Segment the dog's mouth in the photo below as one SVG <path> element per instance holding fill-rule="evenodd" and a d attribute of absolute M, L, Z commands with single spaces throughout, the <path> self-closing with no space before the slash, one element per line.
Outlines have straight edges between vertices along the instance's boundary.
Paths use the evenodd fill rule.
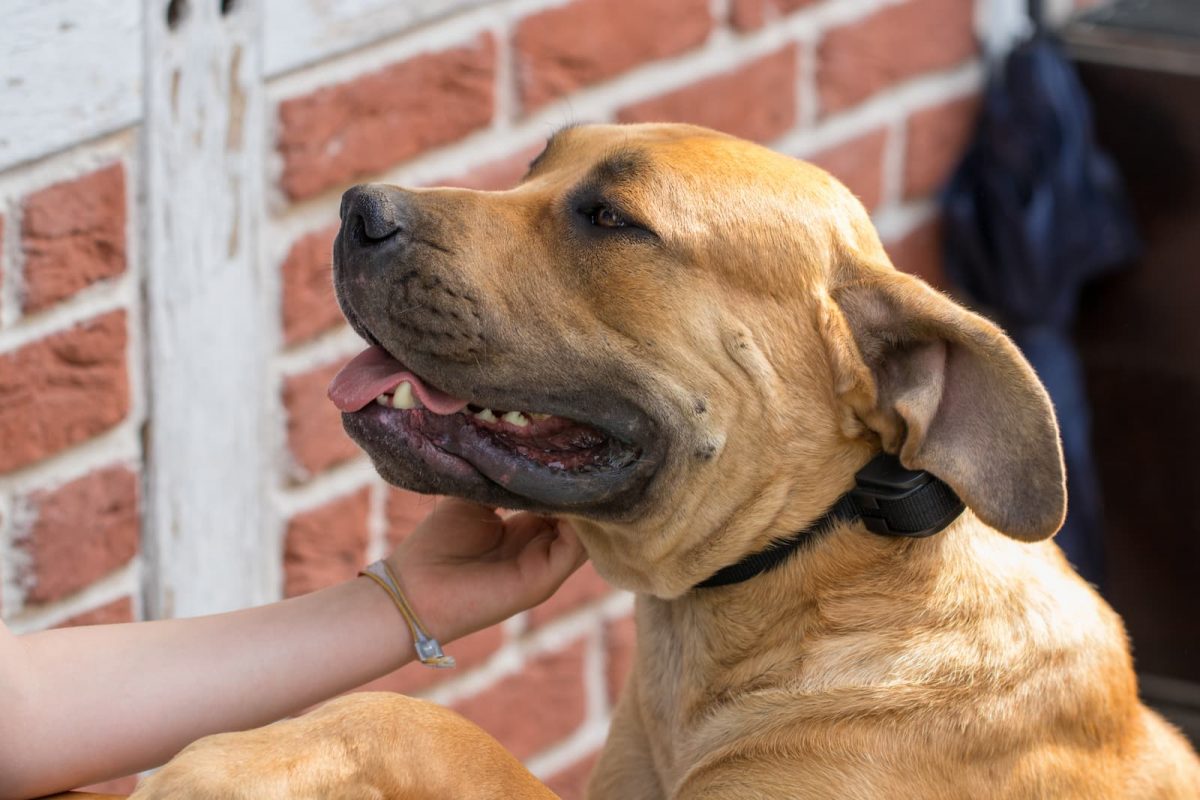
<path fill-rule="evenodd" d="M 564 413 L 562 406 L 571 404 L 570 398 L 548 393 L 539 408 L 535 392 L 512 393 L 535 400 L 533 405 L 498 407 L 480 399 L 456 397 L 436 387 L 377 345 L 371 347 L 342 368 L 329 387 L 329 397 L 344 414 L 345 429 L 370 453 L 384 479 L 422 491 L 454 494 L 489 503 L 546 510 L 598 509 L 640 491 L 654 471 L 653 459 L 647 458 L 645 443 L 637 441 L 646 429 L 645 421 L 627 413 Z"/>

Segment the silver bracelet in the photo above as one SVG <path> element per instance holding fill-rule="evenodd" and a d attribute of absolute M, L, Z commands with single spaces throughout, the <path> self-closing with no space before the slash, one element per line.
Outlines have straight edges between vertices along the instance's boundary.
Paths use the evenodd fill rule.
<path fill-rule="evenodd" d="M 371 579 L 387 592 L 400 612 L 411 632 L 417 659 L 426 666 L 442 669 L 455 667 L 456 663 L 454 658 L 445 654 L 437 640 L 431 636 L 421 623 L 401 590 L 399 583 L 389 566 L 383 559 L 366 566 L 359 574 Z"/>

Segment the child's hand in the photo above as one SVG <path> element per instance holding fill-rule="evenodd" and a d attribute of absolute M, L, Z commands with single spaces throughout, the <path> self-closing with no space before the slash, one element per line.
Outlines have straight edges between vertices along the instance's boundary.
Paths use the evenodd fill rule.
<path fill-rule="evenodd" d="M 501 518 L 493 509 L 455 498 L 440 499 L 432 513 L 399 546 L 388 560 L 413 608 L 430 633 L 444 643 L 499 622 L 548 598 L 586 559 L 586 554 L 568 524 L 524 512 Z"/>

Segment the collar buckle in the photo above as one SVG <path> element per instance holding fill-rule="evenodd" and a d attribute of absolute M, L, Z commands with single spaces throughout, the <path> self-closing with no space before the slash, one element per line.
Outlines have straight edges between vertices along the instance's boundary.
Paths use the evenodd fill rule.
<path fill-rule="evenodd" d="M 848 493 L 866 528 L 877 535 L 897 537 L 920 538 L 935 534 L 942 530 L 961 514 L 965 506 L 949 486 L 928 472 L 905 469 L 895 456 L 881 452 L 855 475 L 856 486 Z"/>

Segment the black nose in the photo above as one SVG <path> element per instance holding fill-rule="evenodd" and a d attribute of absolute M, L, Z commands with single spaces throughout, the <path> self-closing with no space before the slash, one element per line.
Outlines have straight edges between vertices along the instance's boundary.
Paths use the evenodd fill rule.
<path fill-rule="evenodd" d="M 407 192 L 396 187 L 373 184 L 354 186 L 345 192 L 342 198 L 340 213 L 344 237 L 363 245 L 379 244 L 411 229 Z"/>

